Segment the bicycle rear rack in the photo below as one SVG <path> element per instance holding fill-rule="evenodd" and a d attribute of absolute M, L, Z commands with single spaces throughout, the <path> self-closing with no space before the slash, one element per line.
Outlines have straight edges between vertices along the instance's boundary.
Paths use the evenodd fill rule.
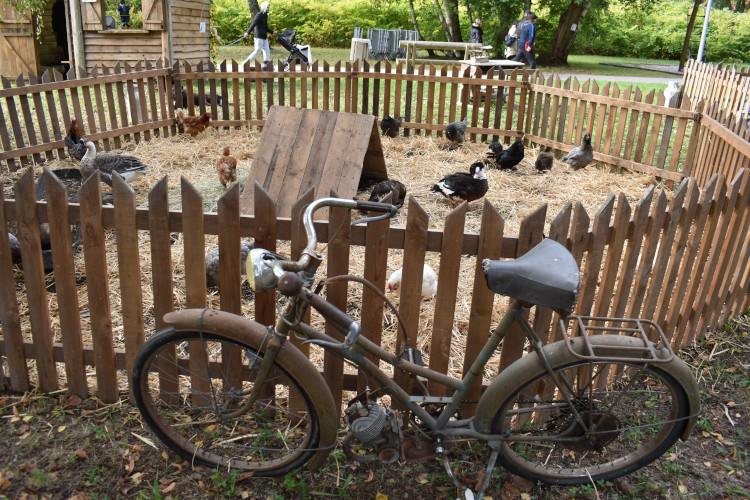
<path fill-rule="evenodd" d="M 670 343 L 663 331 L 657 324 L 649 320 L 632 318 L 615 318 L 571 315 L 560 319 L 561 331 L 566 332 L 568 328 L 565 322 L 572 321 L 570 334 L 564 336 L 569 351 L 576 357 L 583 360 L 596 361 L 622 361 L 646 363 L 666 363 L 672 361 L 675 355 Z M 609 345 L 598 343 L 592 344 L 590 337 L 603 334 L 626 335 L 642 340 L 643 346 L 633 346 Z M 583 338 L 583 352 L 578 352 L 574 349 L 573 339 L 577 337 Z M 616 356 L 605 352 L 620 351 L 629 351 L 633 356 Z"/>

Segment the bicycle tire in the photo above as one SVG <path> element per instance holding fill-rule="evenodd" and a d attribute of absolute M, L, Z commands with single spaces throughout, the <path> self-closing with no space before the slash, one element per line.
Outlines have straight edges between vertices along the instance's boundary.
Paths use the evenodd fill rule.
<path fill-rule="evenodd" d="M 529 480 L 552 484 L 576 485 L 617 478 L 647 465 L 661 456 L 680 438 L 688 424 L 690 406 L 686 390 L 671 374 L 657 366 L 627 361 L 617 362 L 610 361 L 590 362 L 574 359 L 551 366 L 555 375 L 569 381 L 573 389 L 574 405 L 593 432 L 586 439 L 584 428 L 574 417 L 549 375 L 539 363 L 540 369 L 521 380 L 501 403 L 492 423 L 493 434 L 523 435 L 526 440 L 502 441 L 498 463 L 510 471 Z"/>
<path fill-rule="evenodd" d="M 258 348 L 221 334 L 195 331 L 178 331 L 170 327 L 154 335 L 143 345 L 134 362 L 133 383 L 135 401 L 145 421 L 154 434 L 173 451 L 192 463 L 212 467 L 218 466 L 250 471 L 259 476 L 278 476 L 302 466 L 316 453 L 320 440 L 320 425 L 318 413 L 309 394 L 311 387 L 284 368 L 277 358 L 261 395 L 251 409 L 233 418 L 226 417 L 241 408 L 262 358 Z"/>

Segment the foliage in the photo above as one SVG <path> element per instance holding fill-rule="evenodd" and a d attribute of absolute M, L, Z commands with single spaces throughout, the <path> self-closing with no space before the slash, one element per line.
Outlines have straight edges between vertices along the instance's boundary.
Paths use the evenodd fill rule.
<path fill-rule="evenodd" d="M 679 59 L 690 13 L 693 3 L 688 0 L 673 1 L 659 0 L 652 9 L 633 8 L 620 2 L 611 4 L 605 16 L 599 13 L 589 15 L 574 43 L 573 52 L 611 56 L 642 57 L 665 59 Z M 737 62 L 750 60 L 750 13 L 736 13 L 729 10 L 712 9 L 706 43 L 705 58 L 711 62 Z M 701 25 L 693 33 L 692 51 L 696 51 L 701 33 Z"/>
<path fill-rule="evenodd" d="M 143 29 L 143 16 L 141 2 L 140 0 L 126 0 L 126 3 L 131 6 L 130 13 L 130 28 L 135 29 Z M 116 28 L 122 28 L 119 12 L 118 14 L 117 9 L 119 5 L 119 0 L 105 0 L 105 7 L 106 15 L 111 15 L 114 19 Z"/>
<path fill-rule="evenodd" d="M 43 14 L 48 0 L 3 0 L 4 3 L 8 4 L 20 13 L 26 12 L 30 12 L 35 24 L 35 37 L 40 40 L 41 35 L 44 24 L 43 21 Z"/>

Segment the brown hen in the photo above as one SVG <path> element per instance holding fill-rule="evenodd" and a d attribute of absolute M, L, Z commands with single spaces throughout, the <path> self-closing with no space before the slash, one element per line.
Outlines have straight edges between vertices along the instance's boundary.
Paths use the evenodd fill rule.
<path fill-rule="evenodd" d="M 224 146 L 223 155 L 217 159 L 216 164 L 219 179 L 226 192 L 228 184 L 237 181 L 236 173 L 237 159 L 230 155 L 229 146 Z"/>
<path fill-rule="evenodd" d="M 206 112 L 199 116 L 186 116 L 181 108 L 176 110 L 178 121 L 179 123 L 183 124 L 185 132 L 193 136 L 195 136 L 204 131 L 209 125 L 211 117 L 211 112 Z"/>

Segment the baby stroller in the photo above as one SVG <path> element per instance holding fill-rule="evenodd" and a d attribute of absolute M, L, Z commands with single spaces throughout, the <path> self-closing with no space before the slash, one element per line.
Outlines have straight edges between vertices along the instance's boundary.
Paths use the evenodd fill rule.
<path fill-rule="evenodd" d="M 284 65 L 284 71 L 289 71 L 290 63 L 295 59 L 305 62 L 308 66 L 311 64 L 311 54 L 309 45 L 299 45 L 293 40 L 296 34 L 296 30 L 286 29 L 283 33 L 279 34 L 277 38 L 280 44 L 290 53 Z"/>

